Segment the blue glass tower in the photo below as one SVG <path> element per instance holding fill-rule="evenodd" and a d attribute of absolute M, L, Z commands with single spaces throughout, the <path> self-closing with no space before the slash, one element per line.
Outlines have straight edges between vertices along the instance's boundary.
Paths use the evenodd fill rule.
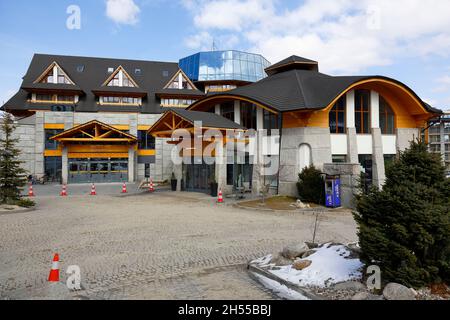
<path fill-rule="evenodd" d="M 228 50 L 224 51 L 220 51 L 200 52 L 179 60 L 179 66 L 192 81 L 233 81 L 256 82 L 267 76 L 264 69 L 270 66 L 270 62 L 260 55 L 233 50 Z"/>

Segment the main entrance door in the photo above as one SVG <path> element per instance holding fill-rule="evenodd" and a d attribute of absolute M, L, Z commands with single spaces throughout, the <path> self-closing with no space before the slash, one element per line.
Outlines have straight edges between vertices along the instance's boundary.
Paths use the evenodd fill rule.
<path fill-rule="evenodd" d="M 123 182 L 128 180 L 128 158 L 73 158 L 69 160 L 69 183 L 87 183 L 93 182 L 97 183 L 108 182 Z"/>
<path fill-rule="evenodd" d="M 205 192 L 210 192 L 210 184 L 215 178 L 215 165 L 202 162 L 197 164 L 183 164 L 183 172 L 184 188 L 186 191 Z"/>

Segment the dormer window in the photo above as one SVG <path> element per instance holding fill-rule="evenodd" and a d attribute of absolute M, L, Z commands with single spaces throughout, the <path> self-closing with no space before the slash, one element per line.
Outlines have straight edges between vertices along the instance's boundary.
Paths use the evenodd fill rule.
<path fill-rule="evenodd" d="M 139 87 L 136 83 L 122 67 L 121 66 L 116 69 L 116 70 L 105 82 L 103 85 L 109 86 L 120 87 Z"/>
<path fill-rule="evenodd" d="M 172 78 L 166 85 L 164 88 L 167 89 L 183 89 L 192 90 L 197 88 L 195 86 L 180 69 Z"/>
<path fill-rule="evenodd" d="M 41 75 L 35 82 L 40 83 L 65 84 L 74 84 L 73 82 L 63 70 L 56 62 L 53 62 Z"/>

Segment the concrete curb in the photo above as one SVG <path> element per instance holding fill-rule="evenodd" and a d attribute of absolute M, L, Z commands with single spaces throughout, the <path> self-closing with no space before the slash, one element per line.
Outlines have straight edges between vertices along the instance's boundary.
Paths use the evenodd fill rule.
<path fill-rule="evenodd" d="M 30 212 L 36 210 L 36 206 L 32 206 L 34 207 L 28 208 L 19 209 L 7 211 L 0 211 L 0 215 L 8 215 L 17 213 L 21 213 Z"/>
<path fill-rule="evenodd" d="M 264 211 L 268 212 L 285 213 L 313 213 L 319 211 L 318 209 L 312 208 L 297 209 L 281 210 L 266 208 L 257 208 L 253 207 L 243 206 L 238 203 L 233 204 L 233 206 L 237 208 L 246 210 L 255 211 Z M 321 214 L 322 213 L 332 212 L 330 210 L 320 210 Z"/>
<path fill-rule="evenodd" d="M 250 263 L 247 265 L 247 269 L 251 272 L 254 272 L 279 283 L 283 285 L 284 285 L 290 289 L 295 291 L 304 296 L 312 300 L 324 300 L 323 298 L 318 296 L 314 294 L 309 290 L 305 288 L 300 287 L 289 282 L 276 276 L 273 274 L 257 266 Z"/>

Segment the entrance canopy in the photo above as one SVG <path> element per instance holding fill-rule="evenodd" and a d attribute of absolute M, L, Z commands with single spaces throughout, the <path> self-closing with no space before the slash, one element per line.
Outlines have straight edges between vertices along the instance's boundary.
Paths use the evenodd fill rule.
<path fill-rule="evenodd" d="M 51 139 L 65 144 L 78 143 L 88 144 L 92 143 L 107 144 L 133 144 L 137 142 L 137 137 L 119 130 L 111 126 L 96 120 L 93 120 L 84 124 L 76 126 L 70 129 L 64 131 L 50 138 Z"/>
<path fill-rule="evenodd" d="M 156 137 L 165 138 L 170 138 L 175 130 L 184 129 L 193 133 L 195 122 L 201 122 L 201 125 L 197 128 L 203 130 L 214 129 L 222 131 L 231 130 L 245 131 L 246 128 L 234 122 L 215 113 L 196 111 L 190 111 L 183 109 L 172 109 L 165 112 L 162 116 L 148 131 L 148 133 Z"/>

